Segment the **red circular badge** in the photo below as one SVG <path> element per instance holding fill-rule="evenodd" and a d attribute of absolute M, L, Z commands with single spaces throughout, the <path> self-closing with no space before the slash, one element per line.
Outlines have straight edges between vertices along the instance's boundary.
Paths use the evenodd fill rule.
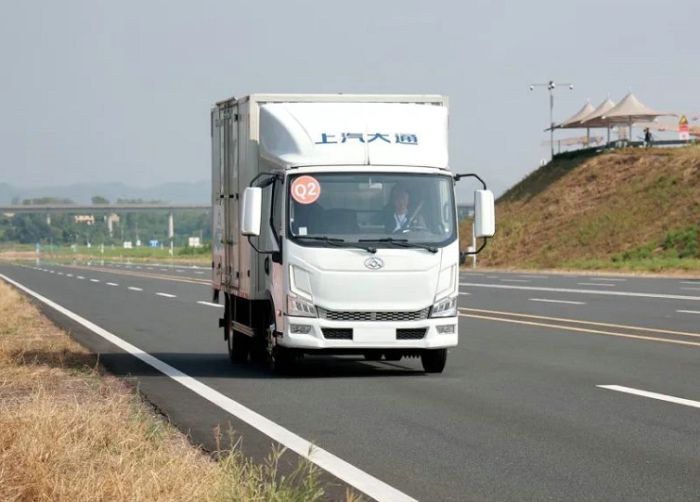
<path fill-rule="evenodd" d="M 321 191 L 320 183 L 312 176 L 305 175 L 296 178 L 292 184 L 291 189 L 292 196 L 295 201 L 301 204 L 311 204 L 319 198 Z"/>

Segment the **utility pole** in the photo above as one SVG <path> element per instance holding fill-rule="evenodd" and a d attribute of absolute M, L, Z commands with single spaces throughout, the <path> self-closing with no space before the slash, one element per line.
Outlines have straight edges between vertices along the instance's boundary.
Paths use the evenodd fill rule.
<path fill-rule="evenodd" d="M 552 160 L 554 156 L 554 142 L 553 138 L 554 124 L 553 114 L 554 102 L 554 90 L 559 86 L 568 86 L 569 90 L 573 90 L 574 86 L 573 83 L 555 83 L 552 79 L 546 84 L 539 83 L 531 84 L 530 87 L 531 92 L 536 87 L 546 87 L 549 92 L 550 100 L 549 99 L 550 107 L 550 136 L 551 156 Z"/>

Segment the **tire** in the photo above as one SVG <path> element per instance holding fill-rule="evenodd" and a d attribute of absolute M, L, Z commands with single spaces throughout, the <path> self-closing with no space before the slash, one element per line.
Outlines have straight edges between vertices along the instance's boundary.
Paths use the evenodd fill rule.
<path fill-rule="evenodd" d="M 224 327 L 227 344 L 229 359 L 234 364 L 239 364 L 247 362 L 248 358 L 250 344 L 248 337 L 244 334 L 233 330 L 232 314 L 229 300 L 227 297 L 225 304 Z"/>
<path fill-rule="evenodd" d="M 445 367 L 447 358 L 447 349 L 433 349 L 429 350 L 424 350 L 421 355 L 421 360 L 423 368 L 426 373 L 442 373 Z"/>
<path fill-rule="evenodd" d="M 275 346 L 270 353 L 268 365 L 273 372 L 281 375 L 289 373 L 292 371 L 295 365 L 296 356 L 293 351 L 285 347 L 279 346 Z"/>
<path fill-rule="evenodd" d="M 249 351 L 249 339 L 245 334 L 231 330 L 228 339 L 228 350 L 230 361 L 235 364 L 247 363 Z"/>

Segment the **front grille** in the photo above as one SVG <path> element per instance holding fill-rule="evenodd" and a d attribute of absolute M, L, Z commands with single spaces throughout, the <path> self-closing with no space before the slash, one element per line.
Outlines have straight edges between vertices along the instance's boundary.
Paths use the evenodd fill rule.
<path fill-rule="evenodd" d="M 396 336 L 397 340 L 420 340 L 424 338 L 427 330 L 426 328 L 417 328 L 413 329 L 396 329 Z"/>
<path fill-rule="evenodd" d="M 400 322 L 424 320 L 428 318 L 429 308 L 415 311 L 334 311 L 321 308 L 317 308 L 320 319 L 336 321 L 353 321 L 368 322 L 372 321 L 385 322 Z"/>
<path fill-rule="evenodd" d="M 323 328 L 322 332 L 325 339 L 344 340 L 353 340 L 353 330 L 345 328 Z"/>

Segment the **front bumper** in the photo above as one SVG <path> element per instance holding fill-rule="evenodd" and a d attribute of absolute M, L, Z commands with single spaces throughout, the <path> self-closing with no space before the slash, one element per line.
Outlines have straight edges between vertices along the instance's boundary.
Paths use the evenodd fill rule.
<path fill-rule="evenodd" d="M 333 321 L 316 318 L 294 317 L 287 317 L 284 330 L 277 340 L 278 345 L 290 348 L 305 349 L 430 349 L 457 347 L 458 342 L 458 317 L 440 318 L 406 322 L 385 322 Z M 422 338 L 417 338 L 424 331 Z"/>

